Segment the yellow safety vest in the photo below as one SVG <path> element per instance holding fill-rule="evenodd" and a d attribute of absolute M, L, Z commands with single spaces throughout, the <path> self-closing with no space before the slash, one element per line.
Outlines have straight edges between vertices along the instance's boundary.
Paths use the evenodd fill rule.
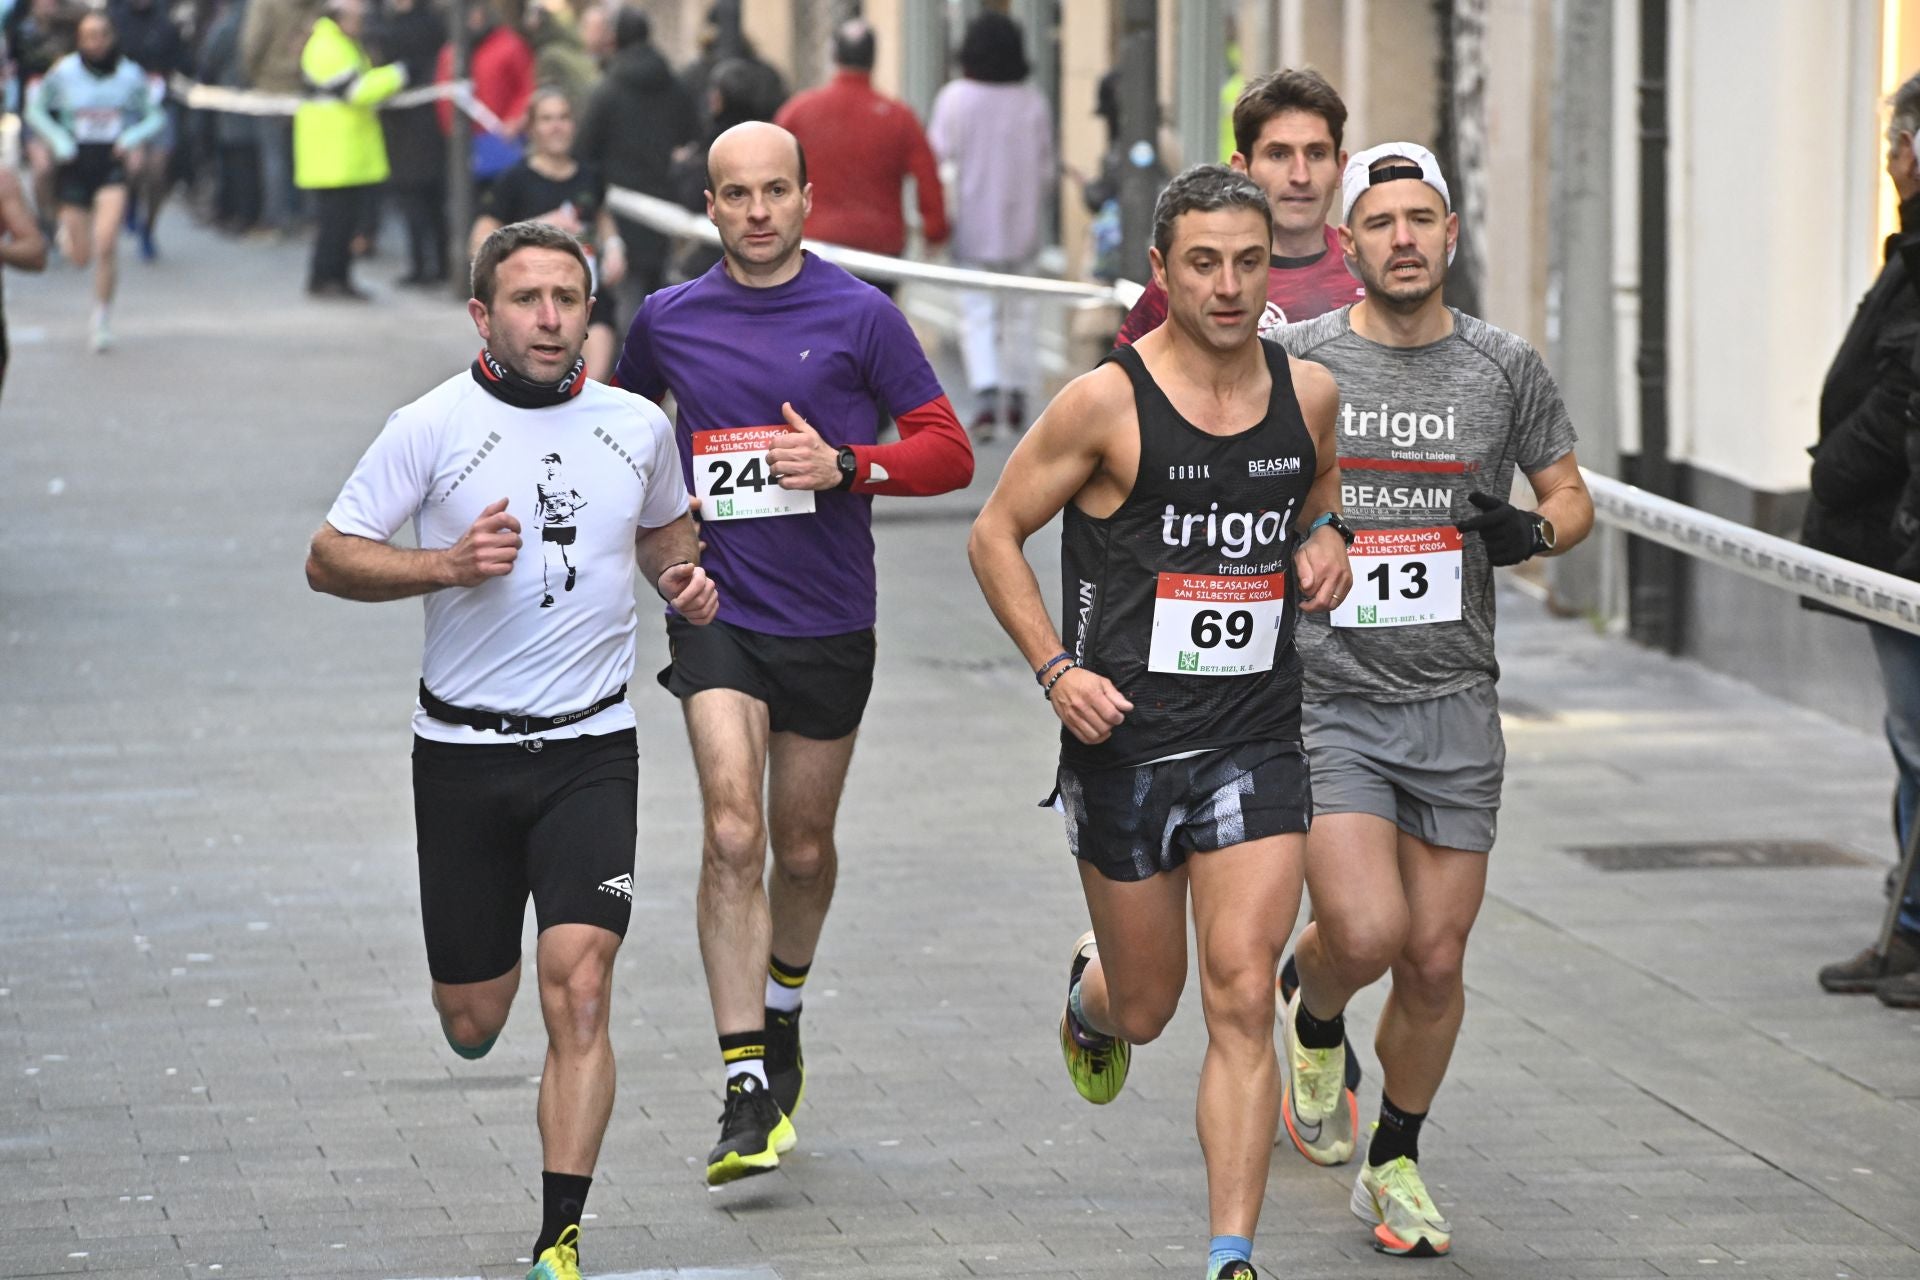
<path fill-rule="evenodd" d="M 294 117 L 294 181 L 301 189 L 328 189 L 378 184 L 389 177 L 388 159 L 375 105 L 399 92 L 406 84 L 406 71 L 399 62 L 374 69 L 362 49 L 332 18 L 319 18 L 301 53 L 301 72 L 309 90 L 327 96 L 301 104 Z"/>

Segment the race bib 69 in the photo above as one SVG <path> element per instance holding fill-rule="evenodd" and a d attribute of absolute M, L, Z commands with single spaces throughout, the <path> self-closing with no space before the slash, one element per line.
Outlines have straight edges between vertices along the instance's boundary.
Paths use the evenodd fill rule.
<path fill-rule="evenodd" d="M 1163 572 L 1158 574 L 1148 665 L 1148 671 L 1199 676 L 1236 676 L 1272 670 L 1287 600 L 1286 574 L 1258 576 L 1221 576 Z"/>

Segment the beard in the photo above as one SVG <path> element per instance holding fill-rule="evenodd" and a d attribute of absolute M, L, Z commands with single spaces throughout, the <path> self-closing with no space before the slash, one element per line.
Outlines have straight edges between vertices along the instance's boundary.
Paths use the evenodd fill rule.
<path fill-rule="evenodd" d="M 1376 268 L 1363 260 L 1355 259 L 1368 299 L 1398 311 L 1410 312 L 1418 309 L 1444 287 L 1446 272 L 1444 261 L 1437 267 L 1424 254 L 1401 255 L 1389 260 L 1389 264 Z M 1402 281 L 1391 275 L 1391 264 L 1412 261 L 1416 260 L 1428 271 L 1424 280 Z"/>

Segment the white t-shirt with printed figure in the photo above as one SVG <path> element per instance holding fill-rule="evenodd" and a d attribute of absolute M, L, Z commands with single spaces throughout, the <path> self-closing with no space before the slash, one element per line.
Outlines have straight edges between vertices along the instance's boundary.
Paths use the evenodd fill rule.
<path fill-rule="evenodd" d="M 464 371 L 394 413 L 359 462 L 326 519 L 339 533 L 387 542 L 410 520 L 423 550 L 452 547 L 488 506 L 503 497 L 521 525 L 522 545 L 509 573 L 473 587 L 449 587 L 425 595 L 423 679 L 434 696 L 455 706 L 544 718 L 579 710 L 612 694 L 630 679 L 634 668 L 636 535 L 672 523 L 689 509 L 672 429 L 659 407 L 638 395 L 592 382 L 562 405 L 526 410 L 499 401 Z M 416 705 L 412 726 L 420 737 L 440 742 L 494 744 L 524 739 L 435 720 Z M 624 700 L 591 717 L 535 737 L 562 738 L 615 733 L 636 723 Z"/>

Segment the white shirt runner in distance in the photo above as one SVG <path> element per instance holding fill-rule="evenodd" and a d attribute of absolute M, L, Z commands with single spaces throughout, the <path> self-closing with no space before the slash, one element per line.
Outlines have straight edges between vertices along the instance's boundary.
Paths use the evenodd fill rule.
<path fill-rule="evenodd" d="M 692 457 L 695 491 L 701 502 L 700 513 L 704 519 L 720 521 L 811 514 L 816 510 L 813 490 L 787 490 L 773 480 L 765 455 L 772 443 L 789 429 L 783 425 L 773 425 L 692 432 Z"/>
<path fill-rule="evenodd" d="M 1219 576 L 1163 572 L 1158 574 L 1148 668 L 1152 672 L 1208 676 L 1239 676 L 1273 669 L 1278 638 L 1286 606 L 1286 575 L 1282 573 L 1260 576 Z"/>
<path fill-rule="evenodd" d="M 1461 620 L 1462 535 L 1452 525 L 1408 529 L 1359 531 L 1348 552 L 1353 584 L 1346 598 L 1329 616 L 1335 627 L 1398 627 Z"/>

